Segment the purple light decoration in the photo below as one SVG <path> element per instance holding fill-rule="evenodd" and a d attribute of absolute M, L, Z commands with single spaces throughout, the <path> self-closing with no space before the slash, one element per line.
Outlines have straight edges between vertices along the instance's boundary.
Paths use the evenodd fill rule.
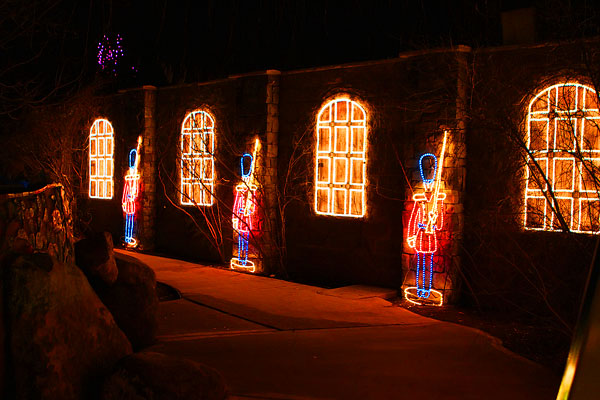
<path fill-rule="evenodd" d="M 117 72 L 118 58 L 124 55 L 121 43 L 122 40 L 120 34 L 117 34 L 113 42 L 107 35 L 103 35 L 102 40 L 98 44 L 98 63 L 100 66 L 102 71 L 109 70 L 116 76 Z"/>

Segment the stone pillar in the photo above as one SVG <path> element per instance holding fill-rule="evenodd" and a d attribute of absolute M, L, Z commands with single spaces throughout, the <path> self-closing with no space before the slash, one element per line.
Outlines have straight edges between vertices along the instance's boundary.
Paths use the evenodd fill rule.
<path fill-rule="evenodd" d="M 277 181 L 278 140 L 279 128 L 279 93 L 280 71 L 274 70 L 268 70 L 267 75 L 266 98 L 266 121 L 264 161 L 264 174 L 263 178 L 264 204 L 265 221 L 264 225 L 262 246 L 265 272 L 270 273 L 276 272 L 279 268 L 279 259 L 280 254 L 279 249 L 281 239 L 279 233 Z"/>
<path fill-rule="evenodd" d="M 451 185 L 451 189 L 448 193 L 449 197 L 448 206 L 451 212 L 450 216 L 452 223 L 451 244 L 448 250 L 448 257 L 446 268 L 447 273 L 445 279 L 446 288 L 445 293 L 446 302 L 453 303 L 458 297 L 461 281 L 460 277 L 461 259 L 460 255 L 462 246 L 464 226 L 464 210 L 466 175 L 466 157 L 467 153 L 466 144 L 466 135 L 468 95 L 469 79 L 468 59 L 473 51 L 469 46 L 459 45 L 456 49 L 457 73 L 457 87 L 455 125 L 452 130 L 452 150 L 449 154 L 447 166 Z"/>
<path fill-rule="evenodd" d="M 156 176 L 157 172 L 156 145 L 156 123 L 155 119 L 156 105 L 156 96 L 157 88 L 153 86 L 143 86 L 144 102 L 144 127 L 142 137 L 142 149 L 141 153 L 142 181 L 143 188 L 140 218 L 140 249 L 145 250 L 152 250 L 154 247 L 155 235 L 156 193 Z"/>

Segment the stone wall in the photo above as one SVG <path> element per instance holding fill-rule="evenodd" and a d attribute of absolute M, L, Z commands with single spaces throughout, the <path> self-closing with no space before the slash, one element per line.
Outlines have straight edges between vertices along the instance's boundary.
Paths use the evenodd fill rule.
<path fill-rule="evenodd" d="M 156 116 L 157 170 L 156 246 L 156 250 L 188 259 L 208 263 L 228 263 L 232 255 L 233 233 L 231 222 L 235 186 L 240 181 L 239 160 L 242 154 L 251 149 L 254 138 L 259 137 L 263 146 L 261 151 L 264 158 L 268 149 L 267 128 L 267 74 L 257 73 L 210 82 L 158 89 Z M 188 113 L 201 108 L 213 115 L 215 122 L 215 204 L 211 207 L 180 206 L 179 199 L 180 165 L 177 161 L 182 122 Z M 276 144 L 276 131 L 270 130 L 269 139 Z M 269 175 L 269 186 L 273 181 L 272 170 L 265 169 Z M 271 100 L 271 107 L 277 107 Z"/>
<path fill-rule="evenodd" d="M 144 132 L 143 130 L 141 173 L 143 186 L 142 187 L 143 192 L 141 204 L 141 211 L 138 216 L 140 228 L 138 232 L 140 245 L 140 249 L 145 250 L 150 250 L 154 249 L 155 232 L 156 196 L 156 178 L 157 172 L 156 139 L 156 123 L 155 119 L 156 109 L 156 87 L 152 86 L 144 86 Z"/>
<path fill-rule="evenodd" d="M 3 239 L 1 252 L 4 253 L 8 250 L 13 250 L 19 253 L 27 253 L 40 252 L 47 253 L 61 262 L 69 263 L 74 261 L 72 220 L 68 201 L 65 197 L 63 186 L 56 184 L 52 184 L 33 192 L 4 195 L 0 196 L 0 234 Z"/>
<path fill-rule="evenodd" d="M 130 150 L 137 147 L 137 139 L 141 135 L 144 141 L 142 145 L 142 156 L 140 168 L 149 168 L 145 165 L 153 159 L 145 161 L 144 148 L 148 142 L 152 148 L 152 141 L 146 142 L 145 136 L 146 122 L 145 113 L 146 109 L 145 104 L 152 100 L 145 98 L 145 90 L 138 88 L 103 97 L 98 97 L 97 102 L 98 114 L 89 116 L 90 125 L 96 118 L 107 118 L 113 126 L 114 132 L 114 154 L 113 195 L 112 199 L 93 199 L 88 196 L 89 169 L 87 165 L 87 146 L 83 152 L 83 158 L 86 162 L 83 167 L 82 174 L 82 184 L 78 191 L 79 220 L 79 229 L 85 235 L 88 230 L 99 232 L 110 232 L 116 246 L 123 243 L 124 235 L 124 216 L 121 204 L 124 184 L 124 177 L 129 169 L 128 158 Z M 138 213 L 136 222 L 140 235 L 144 237 L 144 229 L 149 229 L 142 226 L 143 213 Z M 145 200 L 145 188 L 146 182 L 142 179 L 142 190 L 141 197 L 138 202 L 138 207 L 143 208 Z M 88 137 L 90 126 L 81 128 L 81 135 Z M 150 247 L 153 243 L 152 239 L 147 239 L 144 244 Z M 152 178 L 149 183 L 152 188 Z"/>
<path fill-rule="evenodd" d="M 575 43 L 561 43 L 531 46 L 512 46 L 475 50 L 468 70 L 475 71 L 470 80 L 469 119 L 466 142 L 469 150 L 467 156 L 468 173 L 466 183 L 465 233 L 462 271 L 469 285 L 462 290 L 467 300 L 484 309 L 500 309 L 512 312 L 526 311 L 531 315 L 560 321 L 561 330 L 574 321 L 597 237 L 591 235 L 553 232 L 527 231 L 523 229 L 523 199 L 525 186 L 524 151 L 517 142 L 524 138 L 529 100 L 546 86 L 573 80 L 587 82 L 597 76 L 597 63 L 590 63 L 599 49 L 597 40 Z"/>
<path fill-rule="evenodd" d="M 279 131 L 279 95 L 280 71 L 270 70 L 267 74 L 266 97 L 266 127 L 264 135 L 265 141 L 265 145 L 263 150 L 264 164 L 264 173 L 261 178 L 262 182 L 264 196 L 262 213 L 264 213 L 263 236 L 261 246 L 264 254 L 266 271 L 274 272 L 278 271 L 282 266 L 278 264 L 282 261 L 280 249 L 281 243 L 279 213 L 279 203 L 277 193 L 278 170 L 277 170 Z"/>
<path fill-rule="evenodd" d="M 400 288 L 409 268 L 408 253 L 402 257 L 407 219 L 402 210 L 412 205 L 408 181 L 412 181 L 419 156 L 426 152 L 438 152 L 438 140 L 444 126 L 458 129 L 456 106 L 457 102 L 459 67 L 456 55 L 462 52 L 449 49 L 441 51 L 427 51 L 404 54 L 396 59 L 282 73 L 280 88 L 280 118 L 279 169 L 280 177 L 292 176 L 293 190 L 288 194 L 290 202 L 285 214 L 287 257 L 290 273 L 295 279 L 321 283 L 325 285 L 368 284 Z M 367 177 L 367 215 L 363 218 L 347 218 L 316 215 L 313 203 L 315 120 L 320 107 L 339 94 L 347 95 L 364 106 L 368 114 Z M 462 197 L 457 194 L 453 199 L 455 206 L 452 212 L 460 214 Z M 299 154 L 304 155 L 294 162 L 297 167 L 291 174 L 287 173 L 288 164 Z M 280 178 L 280 191 L 286 182 Z M 461 227 L 457 223 L 453 229 Z"/>
<path fill-rule="evenodd" d="M 327 285 L 360 283 L 396 287 L 406 286 L 414 280 L 414 251 L 406 247 L 405 238 L 413 190 L 419 188 L 418 158 L 427 151 L 438 155 L 443 129 L 449 129 L 450 138 L 443 179 L 447 196 L 447 229 L 441 234 L 444 244 L 433 288 L 444 289 L 450 302 L 456 300 L 455 292 L 464 275 L 471 295 L 478 291 L 494 296 L 493 277 L 503 275 L 504 293 L 528 280 L 526 257 L 516 257 L 514 240 L 529 244 L 535 257 L 558 262 L 557 270 L 566 271 L 573 249 L 581 244 L 585 251 L 576 253 L 577 262 L 586 263 L 589 237 L 562 238 L 557 234 L 523 232 L 520 226 L 522 183 L 517 149 L 508 140 L 507 121 L 519 120 L 528 93 L 557 77 L 584 76 L 586 59 L 580 43 L 476 50 L 463 47 L 405 53 L 394 59 L 285 72 L 271 71 L 229 77 L 223 80 L 123 93 L 105 101 L 107 118 L 115 121 L 116 144 L 124 149 L 143 131 L 148 136 L 145 175 L 146 190 L 156 195 L 155 201 L 145 197 L 143 224 L 148 245 L 154 240 L 157 251 L 202 262 L 227 262 L 232 252 L 231 208 L 234 188 L 239 179 L 238 160 L 255 136 L 263 143 L 261 182 L 264 191 L 265 233 L 261 245 L 270 271 L 283 259 L 284 272 L 294 279 Z M 321 105 L 342 93 L 361 103 L 369 113 L 367 216 L 360 219 L 319 216 L 313 211 L 315 119 Z M 215 116 L 217 135 L 217 205 L 210 208 L 179 207 L 177 194 L 178 174 L 177 153 L 181 123 L 188 112 L 201 108 L 208 110 Z M 95 221 L 112 224 L 110 230 L 118 239 L 123 228 L 119 197 L 112 201 L 89 201 Z M 207 211 L 218 227 L 217 247 L 207 235 Z M 120 193 L 123 168 L 115 174 L 115 194 Z M 579 274 L 567 276 L 569 288 L 577 287 Z M 547 253 L 544 242 L 556 243 L 556 249 Z M 125 164 L 124 150 L 119 150 L 120 164 Z M 512 278 L 506 264 L 518 269 Z M 561 285 L 555 282 L 552 290 L 559 293 Z M 131 104 L 128 110 L 117 105 Z"/>

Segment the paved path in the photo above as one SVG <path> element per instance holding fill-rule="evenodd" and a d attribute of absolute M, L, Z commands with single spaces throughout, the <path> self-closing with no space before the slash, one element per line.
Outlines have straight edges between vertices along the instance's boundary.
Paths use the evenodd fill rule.
<path fill-rule="evenodd" d="M 176 288 L 181 292 L 183 299 L 161 303 L 160 314 L 159 342 L 151 350 L 190 358 L 216 368 L 225 376 L 233 399 L 528 399 L 554 399 L 560 379 L 543 368 L 504 349 L 495 338 L 470 328 L 426 318 L 392 305 L 383 299 L 371 296 L 363 288 L 328 291 L 320 288 L 246 274 L 170 259 L 116 250 L 136 257 L 154 269 L 158 280 Z"/>

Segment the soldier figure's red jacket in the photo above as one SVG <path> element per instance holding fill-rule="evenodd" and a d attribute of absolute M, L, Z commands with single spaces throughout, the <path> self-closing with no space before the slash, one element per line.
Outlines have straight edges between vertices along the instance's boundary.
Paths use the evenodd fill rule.
<path fill-rule="evenodd" d="M 253 228 L 253 215 L 255 211 L 255 203 L 254 194 L 256 190 L 256 185 L 247 185 L 246 183 L 242 183 L 236 186 L 236 194 L 233 211 L 232 221 L 234 230 L 241 232 L 250 232 Z"/>
<path fill-rule="evenodd" d="M 446 197 L 446 193 L 438 193 L 437 200 L 437 212 L 434 213 L 433 192 L 422 192 L 413 195 L 414 204 L 408 226 L 408 240 L 409 247 L 413 248 L 420 253 L 436 253 L 438 246 L 436 232 L 442 229 L 444 220 L 444 201 Z M 431 225 L 428 230 L 428 225 L 431 213 Z"/>
<path fill-rule="evenodd" d="M 122 202 L 122 206 L 124 213 L 129 214 L 135 214 L 136 208 L 136 200 L 138 196 L 139 192 L 140 178 L 139 174 L 127 174 L 125 177 L 125 186 L 123 192 Z"/>

